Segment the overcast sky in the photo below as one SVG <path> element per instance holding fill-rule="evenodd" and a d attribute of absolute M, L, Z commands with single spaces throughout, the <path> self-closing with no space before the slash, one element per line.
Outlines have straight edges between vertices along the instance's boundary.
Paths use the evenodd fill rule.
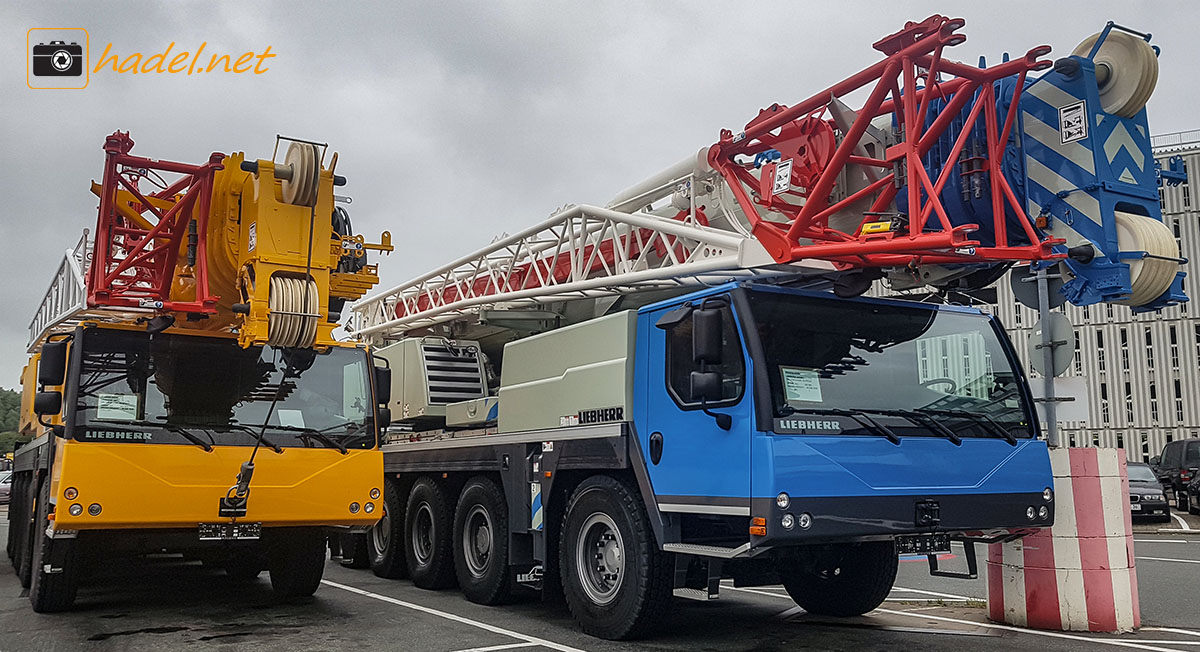
<path fill-rule="evenodd" d="M 563 3 L 521 2 L 173 2 L 64 4 L 5 0 L 0 7 L 0 198 L 0 386 L 17 387 L 31 318 L 66 248 L 96 222 L 96 201 L 88 185 L 101 174 L 103 138 L 116 129 L 131 131 L 137 155 L 199 163 L 214 151 L 246 151 L 249 158 L 269 158 L 276 133 L 326 141 L 340 153 L 339 172 L 348 177 L 355 228 L 372 240 L 384 228 L 392 231 L 397 251 L 379 264 L 387 288 L 533 223 L 565 203 L 603 203 L 623 188 L 717 140 L 720 128 L 738 129 L 771 102 L 792 104 L 878 60 L 870 44 L 913 20 L 953 8 L 965 18 L 967 41 L 946 55 L 970 63 L 1047 44 L 1061 57 L 1110 20 L 1151 32 L 1162 51 L 1160 79 L 1148 111 L 1154 134 L 1200 128 L 1197 68 L 1200 63 L 1200 3 L 1075 0 L 1060 2 L 611 2 Z M 207 41 L 207 52 L 273 51 L 267 74 L 139 75 L 95 74 L 84 91 L 45 91 L 25 87 L 26 31 L 31 27 L 77 27 L 90 31 L 92 65 L 111 41 L 114 52 L 160 52 L 173 40 L 177 53 Z"/>

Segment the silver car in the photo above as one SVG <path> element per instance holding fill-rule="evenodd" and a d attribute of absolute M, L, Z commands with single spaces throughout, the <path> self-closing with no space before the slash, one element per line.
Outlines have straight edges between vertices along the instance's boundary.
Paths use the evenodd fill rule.
<path fill-rule="evenodd" d="M 2 471 L 0 474 L 0 504 L 7 505 L 10 501 L 12 473 L 11 471 Z"/>

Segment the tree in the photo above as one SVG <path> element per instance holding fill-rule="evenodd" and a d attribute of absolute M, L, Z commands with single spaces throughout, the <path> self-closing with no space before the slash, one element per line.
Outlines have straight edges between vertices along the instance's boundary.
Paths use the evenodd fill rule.
<path fill-rule="evenodd" d="M 17 445 L 27 440 L 18 433 L 21 402 L 21 395 L 18 391 L 0 388 L 0 454 L 12 452 Z"/>

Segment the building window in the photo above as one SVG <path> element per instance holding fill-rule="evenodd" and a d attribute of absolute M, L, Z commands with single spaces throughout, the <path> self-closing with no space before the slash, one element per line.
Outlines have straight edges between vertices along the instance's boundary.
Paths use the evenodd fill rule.
<path fill-rule="evenodd" d="M 1106 304 L 1106 316 L 1108 320 L 1112 320 L 1114 317 L 1114 313 L 1113 306 L 1110 302 L 1110 304 Z"/>
<path fill-rule="evenodd" d="M 1086 305 L 1082 307 L 1082 316 L 1085 321 L 1090 319 L 1090 311 L 1089 308 L 1091 307 Z"/>
<path fill-rule="evenodd" d="M 1126 417 L 1127 423 L 1131 423 L 1134 421 L 1133 396 L 1131 384 L 1128 380 L 1124 384 L 1124 396 Z"/>
<path fill-rule="evenodd" d="M 1182 190 L 1183 204 L 1183 208 L 1190 208 L 1190 192 L 1188 184 L 1184 184 L 1180 186 Z"/>
<path fill-rule="evenodd" d="M 1173 383 L 1174 395 L 1174 404 L 1176 420 L 1181 423 L 1184 421 L 1184 406 L 1180 379 L 1176 378 Z"/>
<path fill-rule="evenodd" d="M 1150 382 L 1148 386 L 1149 394 L 1151 418 L 1152 421 L 1157 422 L 1159 417 L 1157 394 L 1156 386 L 1154 382 Z"/>
<path fill-rule="evenodd" d="M 1101 420 L 1103 425 L 1108 425 L 1110 417 L 1109 408 L 1109 404 L 1108 387 L 1106 382 L 1102 381 L 1100 384 L 1101 410 Z"/>
<path fill-rule="evenodd" d="M 1082 374 L 1081 350 L 1080 347 L 1079 339 L 1075 337 L 1074 348 L 1074 367 L 1076 375 Z"/>
<path fill-rule="evenodd" d="M 1096 333 L 1096 345 L 1098 369 L 1101 372 L 1105 372 L 1106 369 L 1103 330 L 1097 328 Z"/>
<path fill-rule="evenodd" d="M 1144 336 L 1146 351 L 1146 367 L 1151 371 L 1153 371 L 1154 363 L 1154 350 L 1151 329 L 1145 328 Z"/>
<path fill-rule="evenodd" d="M 1121 328 L 1119 332 L 1121 359 L 1121 365 L 1122 371 L 1128 372 L 1130 368 L 1129 359 L 1128 334 L 1126 328 Z"/>
<path fill-rule="evenodd" d="M 1169 348 L 1172 370 L 1179 370 L 1179 351 L 1178 347 L 1176 326 L 1172 324 L 1168 327 L 1169 339 Z"/>
<path fill-rule="evenodd" d="M 1123 435 L 1118 433 L 1116 436 L 1116 448 L 1124 448 L 1124 439 Z"/>

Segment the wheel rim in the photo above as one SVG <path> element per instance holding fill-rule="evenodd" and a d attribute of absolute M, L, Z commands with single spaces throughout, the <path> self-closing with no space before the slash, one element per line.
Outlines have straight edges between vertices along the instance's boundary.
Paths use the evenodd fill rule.
<path fill-rule="evenodd" d="M 467 514 L 464 522 L 462 543 L 467 569 L 473 578 L 482 578 L 485 574 L 490 563 L 493 540 L 493 530 L 490 515 L 481 505 L 474 505 Z"/>
<path fill-rule="evenodd" d="M 372 536 L 371 538 L 375 553 L 381 556 L 387 552 L 390 541 L 391 528 L 390 517 L 388 511 L 386 502 L 381 504 L 382 510 L 382 514 L 378 523 L 372 527 Z"/>
<path fill-rule="evenodd" d="M 417 508 L 414 518 L 414 526 L 412 536 L 412 548 L 416 562 L 421 565 L 426 565 L 431 561 L 434 547 L 433 538 L 434 534 L 432 509 L 428 503 L 422 502 Z"/>
<path fill-rule="evenodd" d="M 619 530 L 611 517 L 603 513 L 594 513 L 587 518 L 581 528 L 576 547 L 576 567 L 581 586 L 588 597 L 594 604 L 605 605 L 613 601 L 618 595 L 624 580 L 624 567 L 625 557 L 623 541 Z"/>

